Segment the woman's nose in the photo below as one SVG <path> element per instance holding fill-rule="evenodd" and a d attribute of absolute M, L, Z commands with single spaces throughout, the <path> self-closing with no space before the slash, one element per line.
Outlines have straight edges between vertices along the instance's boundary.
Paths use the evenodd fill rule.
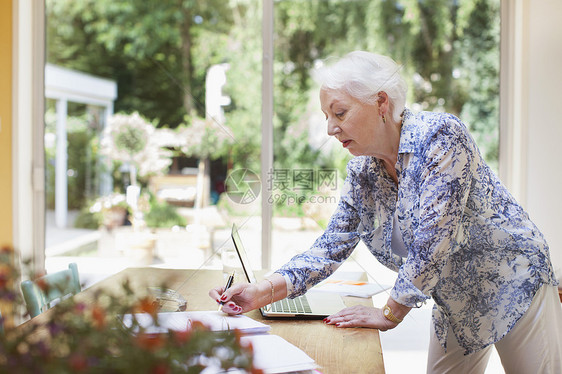
<path fill-rule="evenodd" d="M 341 132 L 341 129 L 336 122 L 337 121 L 329 120 L 327 122 L 327 132 L 329 136 L 333 136 Z"/>

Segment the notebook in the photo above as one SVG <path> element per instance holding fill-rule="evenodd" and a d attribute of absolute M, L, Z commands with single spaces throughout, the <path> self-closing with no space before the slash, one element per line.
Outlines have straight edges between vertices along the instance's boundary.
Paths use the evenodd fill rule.
<path fill-rule="evenodd" d="M 279 336 L 271 334 L 263 334 L 259 335 L 243 336 L 239 339 L 241 344 L 247 346 L 251 344 L 253 348 L 253 367 L 260 369 L 266 374 L 273 374 L 288 373 L 297 374 L 320 373 L 315 370 L 318 366 L 314 360 L 299 348 Z"/>
<path fill-rule="evenodd" d="M 309 291 L 305 294 L 294 299 L 287 298 L 261 308 L 260 311 L 263 317 L 272 318 L 304 318 L 319 319 L 324 318 L 341 310 L 346 307 L 340 295 L 336 293 L 320 292 Z M 246 252 L 239 235 L 236 225 L 233 225 L 231 235 L 234 245 L 239 257 L 248 282 L 253 283 L 257 282 L 255 275 L 252 269 Z"/>
<path fill-rule="evenodd" d="M 183 331 L 191 328 L 192 321 L 198 321 L 202 323 L 212 331 L 220 331 L 237 330 L 244 334 L 259 334 L 269 332 L 270 326 L 254 320 L 244 315 L 228 316 L 221 312 L 216 311 L 194 311 L 172 312 L 158 312 L 156 322 L 149 313 L 136 313 L 134 317 L 139 325 L 145 329 L 145 333 L 150 334 L 166 333 L 170 330 L 177 331 Z M 130 327 L 133 325 L 133 314 L 126 314 L 122 316 L 123 326 Z"/>

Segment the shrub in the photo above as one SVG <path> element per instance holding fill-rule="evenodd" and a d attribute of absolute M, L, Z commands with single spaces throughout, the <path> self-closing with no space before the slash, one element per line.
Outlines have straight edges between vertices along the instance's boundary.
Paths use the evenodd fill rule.
<path fill-rule="evenodd" d="M 0 372 L 30 373 L 201 373 L 208 367 L 211 372 L 226 371 L 234 367 L 244 372 L 260 373 L 252 367 L 252 349 L 240 344 L 240 334 L 236 332 L 213 332 L 200 323 L 195 323 L 184 331 L 170 331 L 164 334 L 148 334 L 135 318 L 133 313 L 147 313 L 152 316 L 153 325 L 157 325 L 158 304 L 149 296 L 136 294 L 128 281 L 124 281 L 116 295 L 104 290 L 98 290 L 92 301 L 85 302 L 77 295 L 60 302 L 42 317 L 42 323 L 29 322 L 16 328 L 7 328 L 5 332 L 0 334 Z M 19 283 L 19 273 L 14 266 L 14 251 L 9 247 L 2 247 L 0 251 L 0 261 L 5 266 L 0 267 L 0 302 L 16 306 L 11 310 L 19 310 L 18 304 L 22 304 L 19 292 L 15 292 L 14 285 Z M 126 327 L 118 317 L 125 314 L 133 314 L 133 323 Z M 39 285 L 46 293 L 48 286 L 44 283 Z"/>
<path fill-rule="evenodd" d="M 169 228 L 175 226 L 185 226 L 187 222 L 186 223 L 186 219 L 177 212 L 177 208 L 165 202 L 160 202 L 154 198 L 150 198 L 150 209 L 144 217 L 147 227 L 156 228 Z"/>

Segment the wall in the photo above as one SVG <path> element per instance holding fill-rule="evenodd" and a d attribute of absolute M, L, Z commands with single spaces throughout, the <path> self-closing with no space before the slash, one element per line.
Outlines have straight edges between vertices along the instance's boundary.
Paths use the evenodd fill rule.
<path fill-rule="evenodd" d="M 559 18 L 562 13 L 562 1 L 542 0 L 529 0 L 528 13 L 528 58 L 527 87 L 528 98 L 527 117 L 527 158 L 526 199 L 528 212 L 548 240 L 554 265 L 559 277 L 562 276 L 562 168 L 559 150 L 562 146 L 562 126 L 560 113 L 562 102 L 562 23 Z"/>
<path fill-rule="evenodd" d="M 12 202 L 12 34 L 12 1 L 0 1 L 0 52 L 0 93 L 0 212 L 0 245 L 13 245 Z"/>

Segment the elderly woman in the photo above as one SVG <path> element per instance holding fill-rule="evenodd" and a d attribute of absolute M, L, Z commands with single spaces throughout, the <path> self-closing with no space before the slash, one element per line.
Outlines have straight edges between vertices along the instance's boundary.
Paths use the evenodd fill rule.
<path fill-rule="evenodd" d="M 242 313 L 271 303 L 272 291 L 275 300 L 298 296 L 334 272 L 350 255 L 360 239 L 381 263 L 399 274 L 383 308 L 354 307 L 345 309 L 325 319 L 325 323 L 339 327 L 363 327 L 387 330 L 395 328 L 412 308 L 419 307 L 431 297 L 434 303 L 427 372 L 483 373 L 494 343 L 507 373 L 562 373 L 561 360 L 562 313 L 547 244 L 543 236 L 484 160 L 465 125 L 452 114 L 425 112 L 415 114 L 404 107 L 407 88 L 394 61 L 387 57 L 359 51 L 349 54 L 330 67 L 324 67 L 316 74 L 321 86 L 320 96 L 321 108 L 327 119 L 328 134 L 335 137 L 355 157 L 349 163 L 341 198 L 326 230 L 308 251 L 296 256 L 267 279 L 255 284 L 238 284 L 225 291 L 219 287 L 210 291 L 210 296 L 225 303 L 223 310 L 230 314 Z"/>

